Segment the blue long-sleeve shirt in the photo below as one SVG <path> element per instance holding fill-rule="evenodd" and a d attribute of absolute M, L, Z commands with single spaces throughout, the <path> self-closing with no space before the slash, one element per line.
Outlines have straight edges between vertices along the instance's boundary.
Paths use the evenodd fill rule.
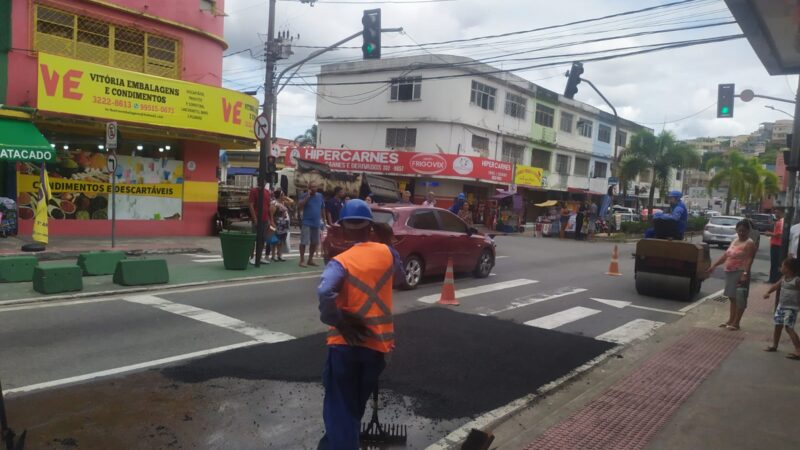
<path fill-rule="evenodd" d="M 670 213 L 660 213 L 654 216 L 654 218 L 658 218 L 670 220 L 674 220 L 678 222 L 678 230 L 681 234 L 685 233 L 687 227 L 688 221 L 688 212 L 685 205 L 682 201 L 680 201 L 672 208 Z"/>
<path fill-rule="evenodd" d="M 334 326 L 338 323 L 342 316 L 341 311 L 337 307 L 335 302 L 344 281 L 347 275 L 345 268 L 333 258 L 326 266 L 321 276 L 321 280 L 317 290 L 319 302 L 320 320 L 327 325 Z M 405 277 L 402 261 L 397 251 L 393 247 L 388 247 L 393 257 L 394 273 L 394 284 L 396 285 Z"/>

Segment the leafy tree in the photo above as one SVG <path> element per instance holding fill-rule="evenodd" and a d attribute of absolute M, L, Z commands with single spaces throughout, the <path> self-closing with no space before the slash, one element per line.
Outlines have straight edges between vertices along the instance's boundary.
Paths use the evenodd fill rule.
<path fill-rule="evenodd" d="M 317 143 L 317 136 L 318 126 L 319 125 L 315 124 L 304 132 L 305 133 L 296 137 L 294 140 L 303 146 L 311 146 L 315 147 Z"/>
<path fill-rule="evenodd" d="M 701 161 L 701 157 L 692 146 L 678 141 L 673 133 L 664 130 L 657 136 L 646 130 L 639 132 L 631 138 L 631 144 L 623 156 L 621 164 L 623 172 L 631 179 L 644 170 L 651 170 L 653 175 L 648 198 L 648 210 L 652 212 L 656 186 L 661 187 L 662 191 L 669 186 L 669 182 L 673 170 L 678 170 L 697 167 Z M 648 216 L 652 218 L 652 213 Z"/>

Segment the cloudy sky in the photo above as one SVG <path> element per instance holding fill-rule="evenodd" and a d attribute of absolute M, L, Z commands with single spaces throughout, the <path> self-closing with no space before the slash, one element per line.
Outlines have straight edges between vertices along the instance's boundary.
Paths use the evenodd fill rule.
<path fill-rule="evenodd" d="M 719 24 L 733 20 L 723 0 L 695 0 L 640 13 L 535 32 L 458 43 L 427 45 L 439 42 L 501 34 L 563 24 L 671 3 L 679 0 L 565 0 L 558 2 L 539 0 L 320 0 L 312 7 L 297 0 L 277 0 L 276 31 L 287 31 L 296 37 L 293 57 L 280 62 L 278 70 L 310 54 L 318 46 L 326 46 L 360 30 L 362 10 L 381 7 L 383 27 L 404 27 L 405 34 L 383 34 L 383 58 L 429 53 L 462 55 L 484 60 L 501 69 L 524 68 L 513 73 L 561 94 L 566 81 L 563 75 L 570 61 L 640 50 L 624 48 L 741 34 L 737 24 L 635 36 L 630 35 L 661 30 Z M 768 104 L 792 113 L 792 105 L 757 99 L 747 104 L 737 100 L 734 119 L 717 119 L 715 109 L 718 83 L 735 83 L 737 93 L 747 88 L 772 97 L 792 98 L 798 82 L 797 76 L 769 76 L 745 38 L 728 41 L 586 63 L 584 77 L 594 82 L 624 117 L 659 130 L 664 126 L 682 138 L 747 134 L 764 122 L 790 118 L 786 114 L 765 108 Z M 229 44 L 223 72 L 223 85 L 235 90 L 254 90 L 264 83 L 263 44 L 266 34 L 267 0 L 225 0 L 225 37 Z M 314 84 L 321 63 L 361 60 L 361 49 L 352 48 L 329 52 L 304 66 L 295 82 L 304 85 L 287 87 L 279 96 L 277 136 L 292 139 L 314 123 L 316 97 Z M 577 99 L 607 110 L 603 102 L 587 85 L 580 85 Z M 526 70 L 534 64 L 566 62 L 565 64 Z M 361 38 L 348 45 L 361 48 Z M 550 57 L 520 62 L 519 58 Z M 600 52 L 586 57 L 577 53 Z M 375 86 L 365 86 L 364 91 L 373 90 Z M 605 39 L 587 44 L 583 41 Z"/>

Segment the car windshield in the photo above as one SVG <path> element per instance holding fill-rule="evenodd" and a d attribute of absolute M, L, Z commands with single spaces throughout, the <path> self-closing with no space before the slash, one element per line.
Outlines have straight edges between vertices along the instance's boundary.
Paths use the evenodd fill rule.
<path fill-rule="evenodd" d="M 394 224 L 394 215 L 389 211 L 380 211 L 372 210 L 373 218 L 376 222 L 383 223 L 390 225 L 390 226 Z"/>
<path fill-rule="evenodd" d="M 730 227 L 736 226 L 740 219 L 736 218 L 724 217 L 714 217 L 709 220 L 712 225 L 725 226 L 732 226 Z"/>

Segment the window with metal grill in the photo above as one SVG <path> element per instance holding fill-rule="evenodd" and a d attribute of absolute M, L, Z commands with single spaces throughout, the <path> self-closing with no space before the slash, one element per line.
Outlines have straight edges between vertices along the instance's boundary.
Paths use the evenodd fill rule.
<path fill-rule="evenodd" d="M 567 155 L 562 155 L 558 154 L 560 155 L 556 155 L 556 173 L 563 175 L 569 175 L 570 163 L 570 157 Z"/>
<path fill-rule="evenodd" d="M 618 131 L 616 137 L 616 145 L 618 146 L 625 147 L 627 144 L 627 133 L 623 131 Z"/>
<path fill-rule="evenodd" d="M 610 143 L 611 137 L 611 127 L 601 124 L 599 125 L 598 134 L 598 141 L 609 143 Z"/>
<path fill-rule="evenodd" d="M 391 80 L 390 98 L 394 101 L 405 101 L 420 100 L 421 94 L 421 77 L 413 77 L 411 78 L 395 78 Z"/>
<path fill-rule="evenodd" d="M 119 68 L 172 78 L 179 78 L 179 46 L 176 40 L 143 32 L 132 28 L 128 28 L 88 17 L 74 14 L 37 4 L 35 8 L 36 28 L 34 39 L 34 49 L 40 51 Z"/>
<path fill-rule="evenodd" d="M 482 158 L 488 156 L 489 143 L 489 139 L 487 138 L 475 135 L 472 135 L 472 146 L 473 150 L 481 154 Z"/>
<path fill-rule="evenodd" d="M 386 132 L 386 147 L 395 149 L 402 148 L 413 149 L 416 145 L 416 134 L 417 130 L 412 128 L 388 128 Z"/>
<path fill-rule="evenodd" d="M 581 158 L 575 158 L 574 175 L 584 176 L 588 176 L 589 172 L 589 166 L 590 160 Z"/>
<path fill-rule="evenodd" d="M 505 110 L 505 114 L 509 115 L 516 118 L 523 119 L 525 118 L 526 110 L 527 99 L 524 97 L 516 95 L 509 93 L 506 94 Z"/>
<path fill-rule="evenodd" d="M 472 83 L 470 102 L 486 110 L 494 110 L 495 106 L 496 88 L 474 81 Z"/>
<path fill-rule="evenodd" d="M 531 166 L 539 168 L 550 171 L 551 152 L 537 149 L 533 149 L 532 152 Z"/>
<path fill-rule="evenodd" d="M 515 163 L 520 164 L 523 162 L 524 146 L 511 143 L 504 141 L 502 151 L 502 161 Z"/>
<path fill-rule="evenodd" d="M 546 127 L 553 128 L 554 120 L 554 115 L 555 111 L 554 109 L 541 104 L 537 104 L 536 108 L 535 119 L 535 123 Z"/>
<path fill-rule="evenodd" d="M 601 162 L 595 162 L 594 169 L 594 178 L 606 178 L 607 174 L 607 163 Z"/>
<path fill-rule="evenodd" d="M 560 130 L 567 133 L 572 133 L 573 123 L 574 119 L 574 115 L 570 113 L 561 112 L 560 116 Z"/>
<path fill-rule="evenodd" d="M 577 124 L 577 129 L 580 136 L 591 138 L 592 136 L 592 131 L 593 125 L 592 121 L 587 120 L 580 117 Z"/>

